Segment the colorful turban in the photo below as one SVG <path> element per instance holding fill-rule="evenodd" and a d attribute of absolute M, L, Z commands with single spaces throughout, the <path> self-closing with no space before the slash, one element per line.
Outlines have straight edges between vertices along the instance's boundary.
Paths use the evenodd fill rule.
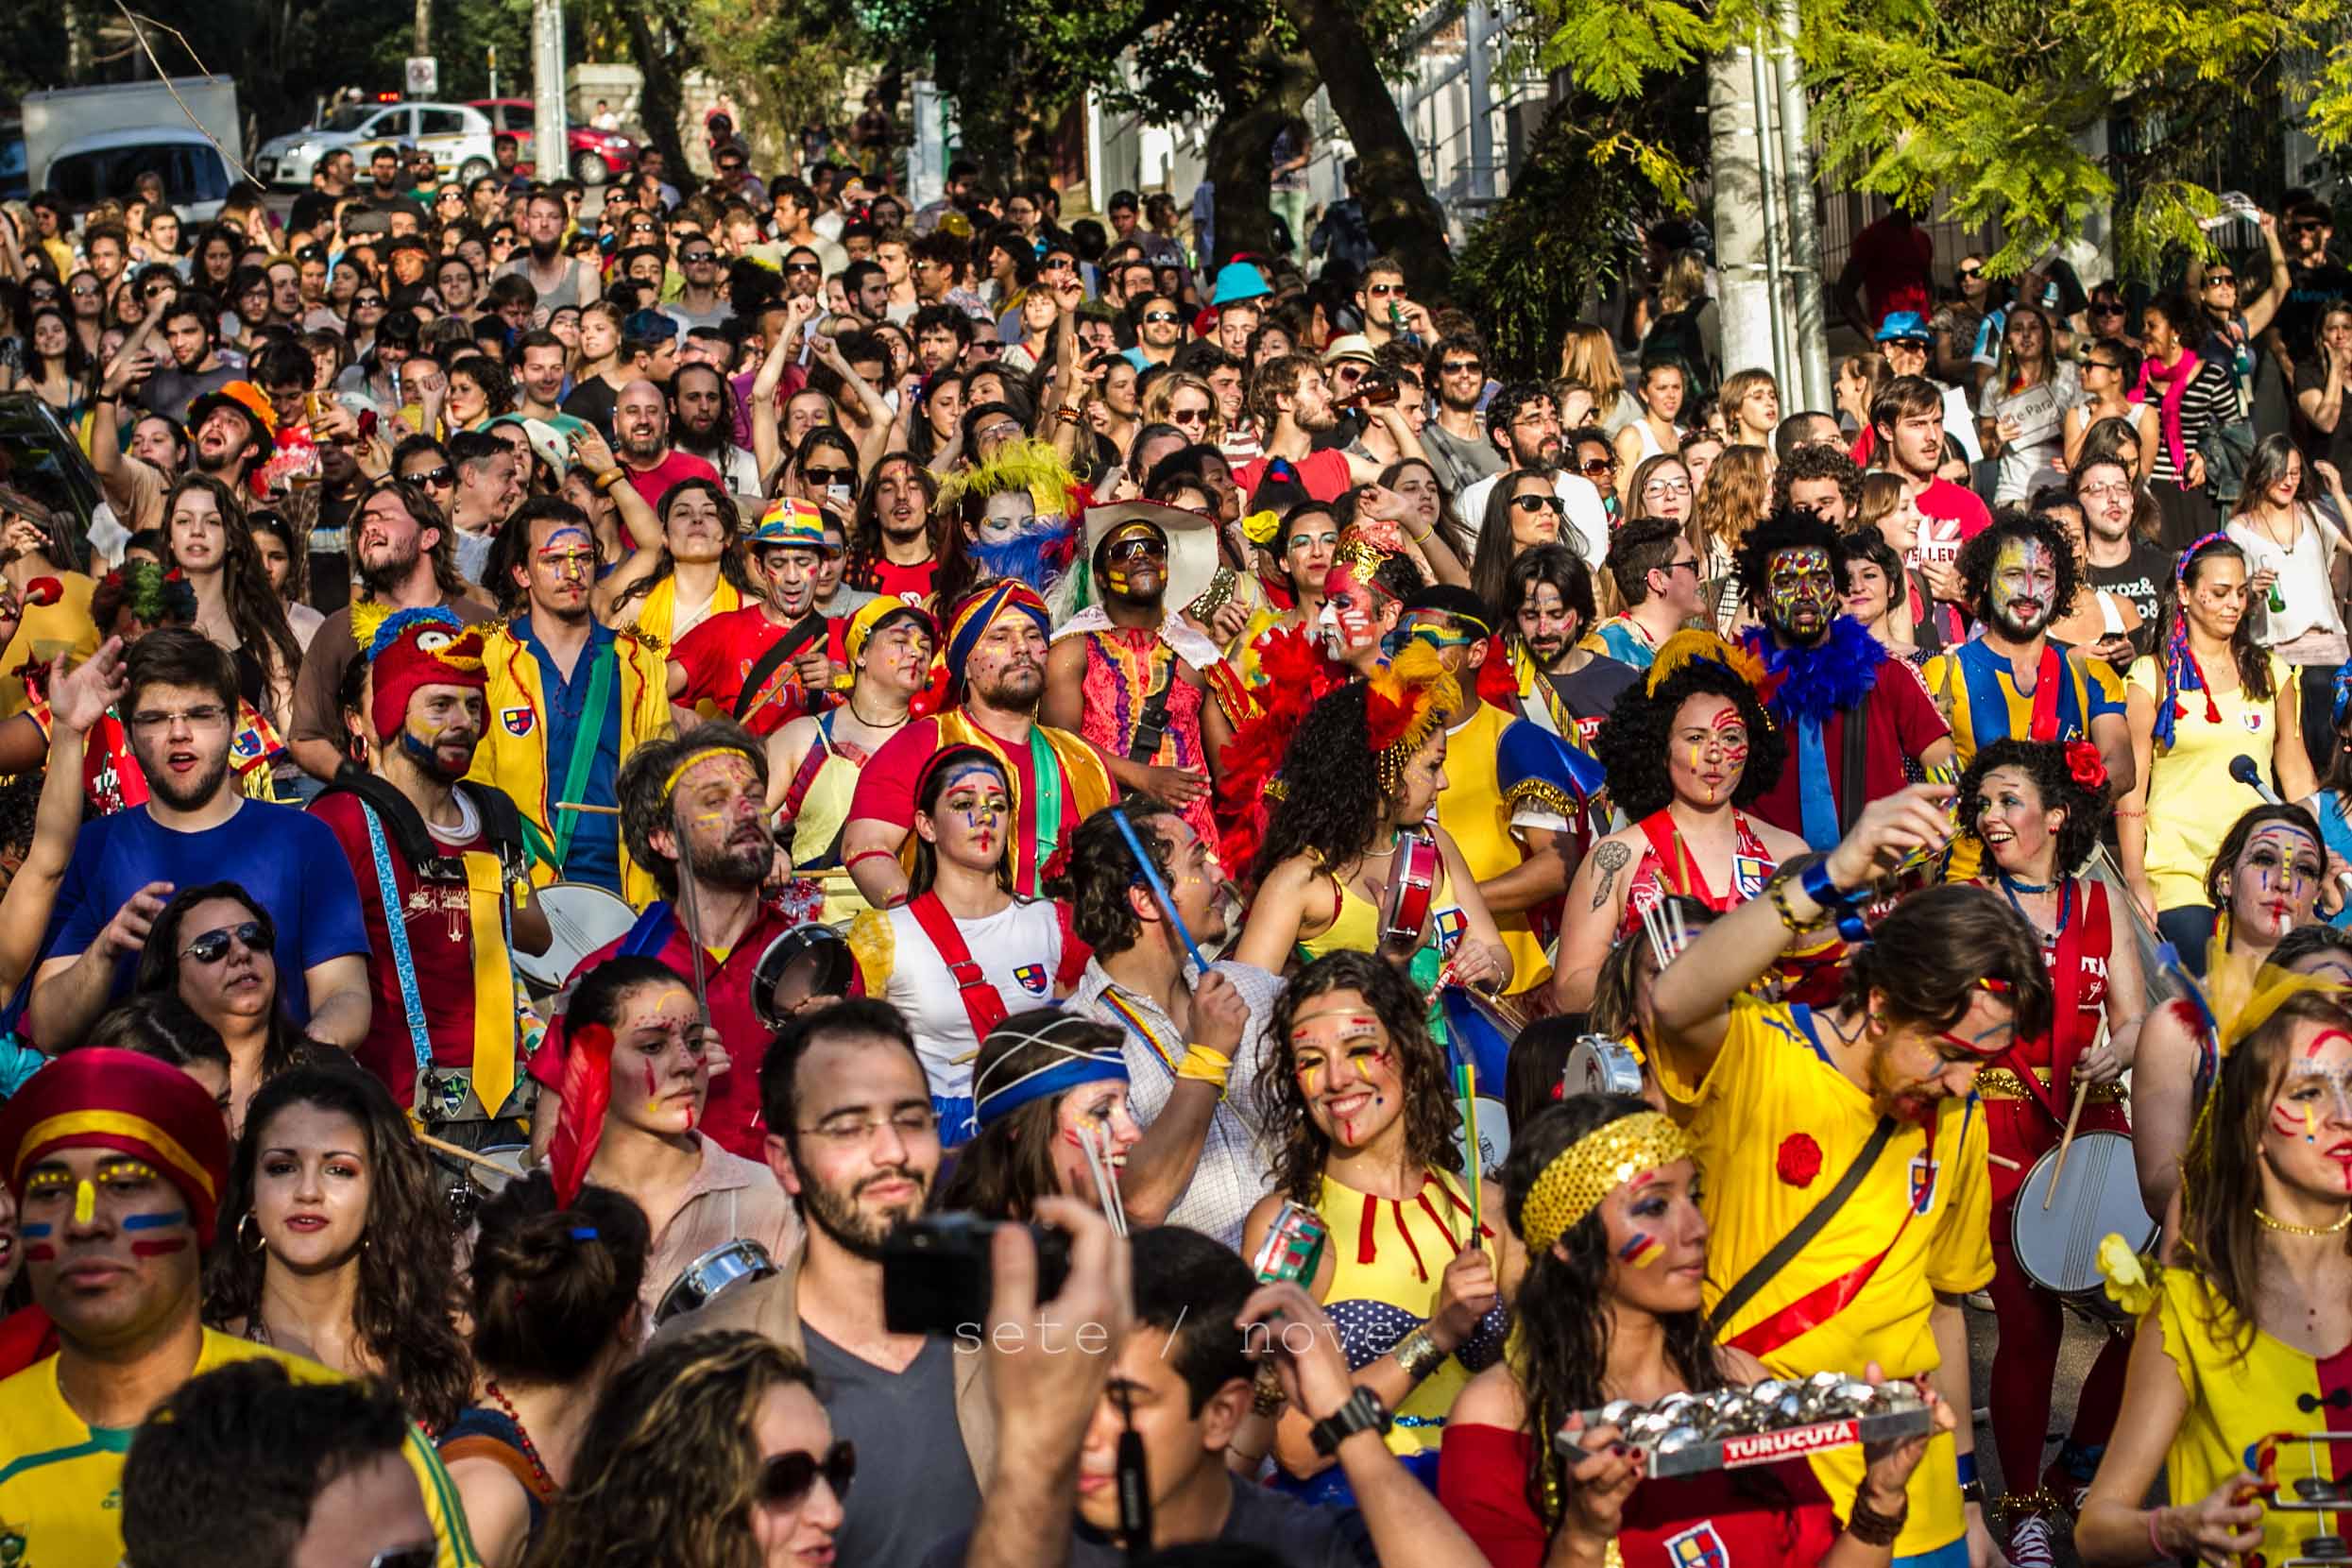
<path fill-rule="evenodd" d="M 230 1146 L 221 1113 L 213 1097 L 179 1068 L 127 1049 L 94 1048 L 69 1052 L 38 1070 L 0 1110 L 0 1171 L 12 1190 L 21 1191 L 26 1171 L 54 1150 L 79 1148 L 106 1149 L 148 1162 L 182 1193 L 201 1245 L 212 1245 L 221 1191 L 229 1170 Z"/>
<path fill-rule="evenodd" d="M 966 597 L 954 610 L 947 628 L 945 658 L 951 679 L 959 681 L 971 652 L 1002 612 L 1010 610 L 1029 616 L 1042 636 L 1050 636 L 1050 617 L 1041 596 L 1025 583 L 1006 578 Z"/>
<path fill-rule="evenodd" d="M 368 648 L 371 688 L 369 717 L 379 741 L 387 741 L 405 726 L 408 701 L 418 689 L 431 685 L 451 685 L 482 691 L 487 687 L 481 633 L 467 627 L 451 612 L 440 607 L 402 609 L 388 617 L 375 632 Z"/>

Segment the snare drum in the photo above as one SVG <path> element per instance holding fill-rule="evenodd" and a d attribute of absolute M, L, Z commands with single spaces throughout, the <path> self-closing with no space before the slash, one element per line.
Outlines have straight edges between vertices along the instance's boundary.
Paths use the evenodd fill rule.
<path fill-rule="evenodd" d="M 697 1257 L 663 1293 L 652 1318 L 656 1328 L 673 1317 L 701 1308 L 726 1290 L 743 1282 L 769 1277 L 780 1271 L 766 1251 L 756 1241 L 738 1237 Z"/>
<path fill-rule="evenodd" d="M 521 1179 L 525 1175 L 529 1150 L 527 1143 L 485 1146 L 476 1151 L 482 1159 L 504 1168 L 509 1173 L 504 1180 L 473 1162 L 462 1162 L 467 1180 L 486 1197 L 497 1196 L 510 1181 Z M 438 1156 L 446 1161 L 449 1156 Z"/>
<path fill-rule="evenodd" d="M 2158 1233 L 2159 1223 L 2145 1213 L 2130 1137 L 2112 1131 L 2077 1131 L 2053 1200 L 2045 1209 L 2060 1150 L 2054 1147 L 2032 1165 L 2017 1193 L 2013 1207 L 2012 1244 L 2020 1268 L 2035 1284 L 2097 1312 L 2106 1304 L 2095 1257 L 2103 1237 L 2119 1233 L 2134 1252 L 2144 1252 Z"/>
<path fill-rule="evenodd" d="M 1562 1095 L 1605 1094 L 1640 1096 L 1643 1086 L 1641 1065 L 1631 1050 L 1621 1042 L 1596 1033 L 1579 1036 L 1567 1057 L 1562 1079 Z"/>
<path fill-rule="evenodd" d="M 852 952 L 842 934 L 829 926 L 812 922 L 794 926 L 775 937 L 759 958 L 754 969 L 751 997 L 756 1014 L 768 1029 L 780 1031 L 791 1016 L 793 1006 L 812 996 L 846 996 L 854 966 Z"/>
<path fill-rule="evenodd" d="M 622 938 L 636 925 L 637 913 L 618 896 L 591 884 L 558 881 L 534 893 L 552 930 L 552 940 L 545 953 L 531 954 L 517 950 L 514 955 L 516 968 L 527 980 L 546 991 L 559 990 L 581 961 L 589 954 Z"/>
<path fill-rule="evenodd" d="M 1440 852 L 1433 836 L 1424 829 L 1409 828 L 1399 831 L 1380 912 L 1380 945 L 1383 950 L 1397 954 L 1411 953 L 1422 945 L 1441 867 Z"/>

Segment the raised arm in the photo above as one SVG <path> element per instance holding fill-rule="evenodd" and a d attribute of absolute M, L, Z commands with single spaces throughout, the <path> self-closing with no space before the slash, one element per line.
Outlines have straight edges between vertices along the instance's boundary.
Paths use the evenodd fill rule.
<path fill-rule="evenodd" d="M 68 673 L 64 655 L 51 662 L 49 677 L 51 722 L 46 769 L 37 808 L 31 844 L 0 902 L 0 990 L 13 992 L 34 964 L 81 825 L 84 797 L 83 766 L 87 733 L 122 691 L 122 642 L 111 638 L 77 669 Z"/>
<path fill-rule="evenodd" d="M 2262 296 L 2242 309 L 2249 337 L 2261 333 L 2272 323 L 2292 284 L 2288 261 L 2279 239 L 2276 214 L 2265 212 L 2259 216 L 2259 227 L 2267 250 L 2269 276 Z"/>

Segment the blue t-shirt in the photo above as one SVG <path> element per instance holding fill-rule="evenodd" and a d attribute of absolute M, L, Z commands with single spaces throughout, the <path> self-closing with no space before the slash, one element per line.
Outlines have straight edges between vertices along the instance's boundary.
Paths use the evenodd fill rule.
<path fill-rule="evenodd" d="M 559 798 L 586 708 L 596 661 L 615 657 L 616 633 L 601 623 L 591 623 L 588 644 L 577 657 L 569 682 L 525 615 L 514 622 L 513 631 L 536 658 L 546 705 L 548 775 L 551 802 Z M 580 812 L 561 870 L 564 880 L 589 883 L 618 895 L 622 890 L 618 816 Z M 622 726 L 620 673 L 615 669 L 596 746 L 579 799 L 589 804 L 616 805 Z"/>
<path fill-rule="evenodd" d="M 331 828 L 299 810 L 244 798 L 234 815 L 217 827 L 190 833 L 159 825 L 143 806 L 102 817 L 82 827 L 59 891 L 44 956 L 72 956 L 86 950 L 125 902 L 149 881 L 166 881 L 179 890 L 219 881 L 235 881 L 274 920 L 280 995 L 288 1015 L 299 1026 L 310 1014 L 304 974 L 307 968 L 334 958 L 369 951 L 353 873 Z M 128 994 L 137 960 L 121 961 L 111 995 L 117 999 Z"/>

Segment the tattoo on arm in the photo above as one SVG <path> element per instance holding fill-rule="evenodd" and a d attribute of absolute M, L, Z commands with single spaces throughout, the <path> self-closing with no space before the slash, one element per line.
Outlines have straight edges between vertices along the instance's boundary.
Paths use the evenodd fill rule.
<path fill-rule="evenodd" d="M 1599 872 L 1592 907 L 1595 911 L 1602 909 L 1608 901 L 1616 878 L 1632 858 L 1629 848 L 1621 843 L 1605 843 L 1594 852 L 1594 862 Z"/>

